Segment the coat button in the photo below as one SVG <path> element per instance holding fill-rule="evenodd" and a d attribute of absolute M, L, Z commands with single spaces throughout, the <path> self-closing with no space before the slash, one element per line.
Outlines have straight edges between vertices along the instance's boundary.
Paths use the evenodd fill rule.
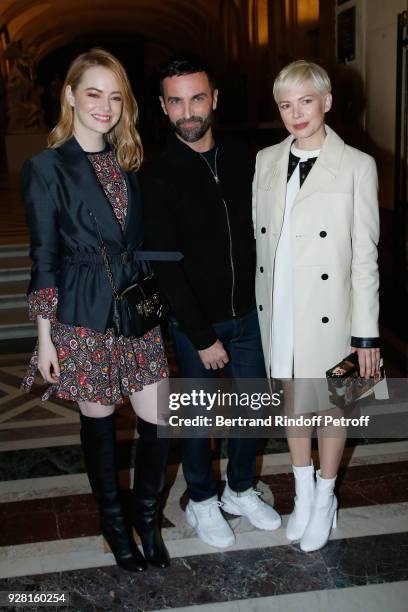
<path fill-rule="evenodd" d="M 322 323 L 327 323 L 329 322 L 329 318 L 325 316 L 325 317 L 322 318 Z"/>
<path fill-rule="evenodd" d="M 328 274 L 325 273 L 321 275 L 321 279 L 323 280 L 327 280 L 329 278 Z"/>
<path fill-rule="evenodd" d="M 263 310 L 263 306 L 261 305 L 259 305 L 259 310 L 262 311 Z"/>
<path fill-rule="evenodd" d="M 325 231 L 321 231 L 319 235 L 323 238 L 327 236 L 327 232 Z"/>
<path fill-rule="evenodd" d="M 264 269 L 261 265 L 260 267 L 260 272 L 263 273 L 264 271 Z"/>
<path fill-rule="evenodd" d="M 261 233 L 264 234 L 266 233 L 266 228 L 264 227 L 261 228 Z"/>

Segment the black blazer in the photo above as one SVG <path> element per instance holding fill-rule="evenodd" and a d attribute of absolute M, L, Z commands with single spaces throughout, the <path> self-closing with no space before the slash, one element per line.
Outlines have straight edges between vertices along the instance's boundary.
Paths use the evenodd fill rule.
<path fill-rule="evenodd" d="M 31 235 L 31 245 L 30 256 L 33 262 L 28 293 L 43 288 L 58 287 L 57 319 L 62 323 L 86 327 L 103 332 L 111 326 L 112 292 L 100 252 L 95 224 L 90 215 L 90 210 L 96 219 L 106 246 L 118 291 L 123 289 L 138 278 L 140 267 L 137 257 L 137 249 L 141 246 L 143 235 L 142 210 L 137 175 L 133 172 L 123 172 L 126 182 L 128 197 L 128 210 L 124 230 L 120 225 L 87 156 L 74 137 L 57 149 L 47 149 L 25 162 L 21 177 L 22 194 L 27 210 L 27 220 Z"/>
<path fill-rule="evenodd" d="M 211 346 L 217 338 L 213 328 L 214 323 L 242 316 L 255 308 L 255 259 L 251 210 L 251 186 L 253 174 L 253 164 L 249 161 L 247 148 L 234 138 L 216 135 L 216 143 L 218 147 L 217 168 L 221 182 L 217 185 L 203 157 L 171 133 L 166 145 L 141 174 L 142 199 L 145 210 L 145 239 L 146 247 L 153 250 L 181 251 L 185 257 L 181 262 L 165 263 L 158 261 L 152 264 L 160 289 L 167 298 L 178 323 L 198 350 Z"/>

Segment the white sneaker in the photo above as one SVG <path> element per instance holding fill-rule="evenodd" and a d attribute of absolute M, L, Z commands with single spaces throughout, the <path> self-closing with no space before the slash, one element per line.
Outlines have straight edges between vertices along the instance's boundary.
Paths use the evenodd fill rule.
<path fill-rule="evenodd" d="M 186 519 L 190 526 L 194 528 L 201 540 L 213 547 L 224 548 L 231 546 L 235 543 L 235 536 L 230 526 L 221 513 L 220 508 L 223 504 L 217 500 L 217 496 L 201 502 L 195 502 L 190 500 L 185 510 Z"/>
<path fill-rule="evenodd" d="M 275 530 L 281 526 L 281 516 L 275 511 L 273 507 L 264 502 L 260 497 L 262 493 L 256 489 L 252 488 L 245 492 L 238 494 L 230 489 L 227 482 L 222 496 L 223 510 L 229 514 L 245 516 L 255 527 L 265 530 Z"/>

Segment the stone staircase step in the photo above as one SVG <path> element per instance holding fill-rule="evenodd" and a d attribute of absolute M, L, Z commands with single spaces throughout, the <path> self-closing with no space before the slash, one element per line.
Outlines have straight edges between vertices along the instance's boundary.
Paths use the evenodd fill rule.
<path fill-rule="evenodd" d="M 0 341 L 7 340 L 18 339 L 35 338 L 37 334 L 36 325 L 29 322 L 29 323 L 20 324 L 0 325 Z M 10 349 L 7 350 L 10 352 Z"/>
<path fill-rule="evenodd" d="M 30 278 L 30 272 L 29 268 L 8 268 L 4 270 L 0 269 L 0 283 L 6 282 L 17 281 L 21 281 L 26 280 L 27 282 Z"/>
<path fill-rule="evenodd" d="M 15 245 L 0 245 L 0 259 L 20 257 L 28 257 L 29 251 L 29 244 L 17 244 Z M 1 266 L 1 261 L 0 264 Z"/>
<path fill-rule="evenodd" d="M 27 308 L 26 292 L 28 283 L 24 280 L 19 282 L 6 282 L 0 283 L 0 310 L 16 308 Z M 0 314 L 0 324 L 3 322 Z"/>
<path fill-rule="evenodd" d="M 31 267 L 32 263 L 28 255 L 29 249 L 29 244 L 19 244 L 15 245 L 0 245 L 0 295 L 14 296 L 20 293 L 25 294 L 27 286 L 25 281 L 29 280 Z"/>
<path fill-rule="evenodd" d="M 29 248 L 29 244 L 17 244 L 13 245 L 0 245 L 0 341 L 7 341 L 11 342 L 18 339 L 28 339 L 36 336 L 36 325 L 28 320 L 28 313 L 26 299 L 26 291 L 30 277 L 31 261 L 28 256 Z"/>
<path fill-rule="evenodd" d="M 0 320 L 1 326 L 10 325 L 18 325 L 22 324 L 22 325 L 30 323 L 28 316 L 28 310 L 11 308 L 2 310 Z"/>
<path fill-rule="evenodd" d="M 21 303 L 18 307 L 4 308 L 0 305 L 0 340 L 16 338 L 31 338 L 36 336 L 36 325 L 28 319 L 28 311 L 25 303 Z"/>
<path fill-rule="evenodd" d="M 13 281 L 0 283 L 0 301 L 4 296 L 15 295 L 26 295 L 28 284 L 26 280 L 21 281 Z"/>
<path fill-rule="evenodd" d="M 0 247 L 0 287 L 2 283 L 15 283 L 29 280 L 31 267 L 32 262 L 28 256 L 28 249 L 27 245 L 18 245 L 17 249 L 12 246 L 4 246 Z M 12 295 L 18 292 L 13 291 L 9 293 Z M 2 294 L 7 294 L 3 288 Z M 24 294 L 26 289 L 23 289 Z"/>
<path fill-rule="evenodd" d="M 18 309 L 27 308 L 27 302 L 25 294 L 8 294 L 4 295 L 0 295 L 0 310 L 11 309 Z M 0 315 L 0 325 L 1 323 L 1 317 Z"/>
<path fill-rule="evenodd" d="M 21 256 L 13 256 L 0 258 L 0 270 L 12 268 L 31 268 L 31 260 L 27 255 Z"/>
<path fill-rule="evenodd" d="M 7 283 L 19 281 L 28 281 L 30 278 L 30 267 L 14 267 L 12 268 L 0 268 L 0 283 L 8 282 Z"/>

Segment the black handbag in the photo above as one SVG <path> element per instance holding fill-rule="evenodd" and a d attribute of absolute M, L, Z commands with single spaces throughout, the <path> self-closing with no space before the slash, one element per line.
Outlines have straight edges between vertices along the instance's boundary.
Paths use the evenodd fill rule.
<path fill-rule="evenodd" d="M 163 321 L 169 312 L 169 307 L 160 294 L 152 271 L 139 281 L 129 286 L 119 294 L 114 283 L 107 256 L 104 260 L 106 270 L 108 273 L 108 265 L 110 272 L 108 275 L 111 281 L 113 298 L 113 303 L 112 316 L 114 331 L 116 336 L 131 336 L 140 337 L 144 335 Z"/>
<path fill-rule="evenodd" d="M 145 276 L 119 293 L 113 275 L 106 248 L 95 217 L 93 213 L 89 211 L 96 228 L 101 253 L 105 269 L 111 285 L 113 298 L 112 319 L 115 336 L 136 337 L 141 337 L 163 321 L 169 312 L 169 306 L 160 293 L 155 280 L 153 272 L 148 263 L 148 259 L 179 261 L 182 257 L 181 253 L 159 252 L 146 252 L 140 251 L 138 259 L 142 261 L 141 267 Z"/>

